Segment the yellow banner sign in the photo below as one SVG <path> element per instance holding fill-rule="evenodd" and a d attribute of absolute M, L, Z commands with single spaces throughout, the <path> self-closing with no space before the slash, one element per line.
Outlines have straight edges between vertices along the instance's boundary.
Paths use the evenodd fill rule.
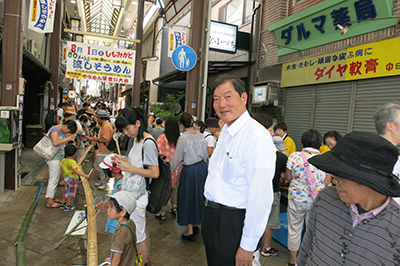
<path fill-rule="evenodd" d="M 400 37 L 390 39 L 358 46 L 347 49 L 347 63 L 348 67 L 345 80 L 353 80 L 371 78 L 395 75 L 400 75 Z"/>
<path fill-rule="evenodd" d="M 358 46 L 304 59 L 297 60 L 292 62 L 283 64 L 282 69 L 282 87 L 299 86 L 303 85 L 363 79 L 395 75 L 400 75 L 400 37 L 390 39 Z"/>
<path fill-rule="evenodd" d="M 281 87 L 297 86 L 316 83 L 325 83 L 345 80 L 346 53 L 346 49 L 326 54 L 303 59 L 283 64 L 282 69 Z"/>

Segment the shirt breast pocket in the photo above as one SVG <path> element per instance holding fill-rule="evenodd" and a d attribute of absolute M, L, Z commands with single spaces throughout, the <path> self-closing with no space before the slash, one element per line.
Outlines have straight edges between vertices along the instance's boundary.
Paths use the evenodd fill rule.
<path fill-rule="evenodd" d="M 223 179 L 228 182 L 233 182 L 235 181 L 237 177 L 238 159 L 228 159 L 228 161 L 225 166 L 224 169 L 223 175 Z"/>

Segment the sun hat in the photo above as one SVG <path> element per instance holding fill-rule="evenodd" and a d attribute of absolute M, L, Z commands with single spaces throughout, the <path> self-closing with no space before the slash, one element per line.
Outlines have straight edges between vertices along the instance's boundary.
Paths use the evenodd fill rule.
<path fill-rule="evenodd" d="M 110 115 L 109 114 L 106 110 L 101 109 L 97 112 L 96 116 L 102 118 L 109 118 Z"/>
<path fill-rule="evenodd" d="M 207 118 L 206 121 L 205 126 L 208 127 L 212 127 L 219 128 L 218 121 L 219 120 L 214 117 L 209 117 L 211 118 Z"/>
<path fill-rule="evenodd" d="M 103 169 L 108 169 L 114 171 L 115 173 L 119 173 L 121 171 L 120 168 L 114 167 L 112 161 L 112 157 L 116 155 L 114 154 L 109 154 L 111 155 L 107 155 L 99 165 L 100 168 Z"/>
<path fill-rule="evenodd" d="M 130 192 L 126 191 L 119 191 L 114 194 L 110 195 L 105 195 L 110 198 L 114 198 L 118 203 L 121 207 L 127 211 L 127 213 L 132 214 L 133 212 L 136 208 L 136 200 L 135 198 Z"/>
<path fill-rule="evenodd" d="M 76 116 L 76 112 L 74 107 L 70 106 L 68 107 L 67 107 L 65 111 L 64 112 L 64 113 L 69 114 L 75 114 Z"/>
<path fill-rule="evenodd" d="M 335 176 L 353 181 L 357 183 L 368 187 L 383 195 L 394 197 L 400 196 L 400 185 L 398 177 L 392 173 L 394 166 L 398 159 L 399 154 L 397 148 L 387 140 L 377 134 L 366 132 L 356 131 L 348 134 L 338 142 L 332 150 L 321 155 L 317 155 L 307 160 L 319 169 Z"/>
<path fill-rule="evenodd" d="M 90 108 L 89 107 L 86 111 L 85 109 L 85 113 L 92 115 L 96 114 L 95 113 L 94 109 Z"/>
<path fill-rule="evenodd" d="M 272 138 L 275 146 L 276 146 L 276 148 L 282 151 L 286 149 L 287 149 L 285 145 L 284 146 L 284 141 L 281 137 L 277 136 L 273 136 Z"/>

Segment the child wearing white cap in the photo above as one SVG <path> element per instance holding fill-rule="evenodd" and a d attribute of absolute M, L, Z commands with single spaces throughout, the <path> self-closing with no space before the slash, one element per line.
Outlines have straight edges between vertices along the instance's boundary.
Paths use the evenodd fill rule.
<path fill-rule="evenodd" d="M 111 171 L 111 177 L 115 178 L 114 184 L 114 188 L 112 194 L 112 195 L 119 191 L 121 191 L 121 186 L 123 179 L 123 175 L 120 169 L 114 166 L 112 161 L 112 157 L 115 156 L 119 156 L 115 154 L 111 154 L 111 155 L 106 156 L 103 161 L 99 165 L 100 168 L 106 170 L 106 171 L 109 177 Z M 105 232 L 115 233 L 114 232 L 119 223 L 115 220 L 108 219 L 105 230 Z"/>
<path fill-rule="evenodd" d="M 118 225 L 113 235 L 111 249 L 112 255 L 111 262 L 111 266 L 126 266 L 131 265 L 140 258 L 136 248 L 136 236 L 134 233 L 136 229 L 134 224 L 130 217 L 136 207 L 136 201 L 133 195 L 126 191 L 119 191 L 112 195 L 107 195 L 110 199 L 109 203 L 104 203 L 106 202 L 99 203 L 103 209 L 108 206 L 107 215 L 110 220 L 118 220 Z"/>

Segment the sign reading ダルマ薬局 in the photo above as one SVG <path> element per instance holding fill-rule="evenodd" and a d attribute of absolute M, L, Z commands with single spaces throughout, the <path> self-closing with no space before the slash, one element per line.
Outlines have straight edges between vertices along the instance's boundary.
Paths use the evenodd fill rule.
<path fill-rule="evenodd" d="M 41 33 L 52 33 L 53 31 L 54 20 L 55 16 L 56 0 L 30 0 L 30 7 L 29 14 L 28 29 Z"/>
<path fill-rule="evenodd" d="M 66 70 L 66 78 L 93 80 L 116 83 L 132 84 L 133 82 L 135 51 L 133 50 L 123 49 L 101 46 L 92 45 L 83 43 L 73 42 L 68 42 L 65 53 L 67 69 Z"/>

